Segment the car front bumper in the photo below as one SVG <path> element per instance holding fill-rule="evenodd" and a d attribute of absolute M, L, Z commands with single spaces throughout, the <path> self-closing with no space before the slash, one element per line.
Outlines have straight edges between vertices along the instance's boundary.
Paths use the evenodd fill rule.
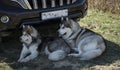
<path fill-rule="evenodd" d="M 25 24 L 40 24 L 40 22 L 48 21 L 46 20 L 42 20 L 41 17 L 41 13 L 44 12 L 54 11 L 59 10 L 68 9 L 68 17 L 71 18 L 82 18 L 86 15 L 87 9 L 88 4 L 87 6 L 87 0 L 78 0 L 76 3 L 65 6 L 59 7 L 50 8 L 44 9 L 28 10 L 12 6 L 8 5 L 4 3 L 0 2 L 1 3 L 0 6 L 0 18 L 3 16 L 8 16 L 9 18 L 9 22 L 5 23 L 3 23 L 0 19 L 0 31 L 9 29 L 16 28 L 18 26 Z"/>

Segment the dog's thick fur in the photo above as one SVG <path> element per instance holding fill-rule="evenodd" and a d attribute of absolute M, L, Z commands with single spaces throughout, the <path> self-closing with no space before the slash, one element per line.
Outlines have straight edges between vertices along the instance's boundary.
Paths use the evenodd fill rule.
<path fill-rule="evenodd" d="M 40 46 L 41 40 L 41 39 L 37 31 L 34 27 L 27 25 L 23 25 L 23 32 L 21 37 L 20 37 L 23 47 L 21 52 L 20 57 L 18 60 L 18 62 L 27 62 L 37 57 L 39 53 L 38 50 L 37 51 L 39 44 Z M 30 55 L 27 54 L 31 53 L 30 54 Z M 27 55 L 28 55 L 28 56 L 27 57 Z"/>
<path fill-rule="evenodd" d="M 67 56 L 81 57 L 80 58 L 80 60 L 89 60 L 97 57 L 101 55 L 104 51 L 106 47 L 104 40 L 102 36 L 98 34 L 93 32 L 93 31 L 80 27 L 78 23 L 77 23 L 71 19 L 66 18 L 66 20 L 62 20 L 63 23 L 58 30 L 60 36 L 68 43 L 71 48 L 72 49 L 77 52 L 79 53 L 72 53 Z"/>
<path fill-rule="evenodd" d="M 59 38 L 56 38 L 56 39 L 50 42 L 49 41 L 46 47 L 45 48 L 45 52 L 47 56 L 48 54 L 48 59 L 54 61 L 56 61 L 64 59 L 68 54 L 69 52 L 70 54 L 70 49 L 66 43 L 65 43 L 63 39 Z"/>

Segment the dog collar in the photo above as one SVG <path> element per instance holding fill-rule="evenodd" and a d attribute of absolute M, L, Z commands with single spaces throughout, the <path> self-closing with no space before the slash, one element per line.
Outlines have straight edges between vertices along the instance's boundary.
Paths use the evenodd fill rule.
<path fill-rule="evenodd" d="M 84 29 L 80 29 L 76 35 L 74 31 L 71 35 L 70 35 L 68 40 L 74 39 L 78 37 L 78 36 L 83 30 Z M 75 35 L 74 36 L 74 34 L 75 34 Z"/>

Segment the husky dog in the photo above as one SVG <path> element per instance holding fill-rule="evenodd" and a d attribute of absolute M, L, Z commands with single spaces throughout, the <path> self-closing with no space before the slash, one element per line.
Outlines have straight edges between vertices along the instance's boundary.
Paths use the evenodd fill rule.
<path fill-rule="evenodd" d="M 93 32 L 93 31 L 80 27 L 78 23 L 77 23 L 71 19 L 65 18 L 67 19 L 62 21 L 63 23 L 58 30 L 60 36 L 68 43 L 71 48 L 72 49 L 78 53 L 71 53 L 67 55 L 69 56 L 80 57 L 80 60 L 89 60 L 99 56 L 103 53 L 106 47 L 104 40 L 102 36 L 98 34 Z"/>
<path fill-rule="evenodd" d="M 18 62 L 27 62 L 37 57 L 39 53 L 38 50 L 37 51 L 39 44 L 40 46 L 41 40 L 41 39 L 37 31 L 34 27 L 27 25 L 23 25 L 23 32 L 21 37 L 20 37 L 23 47 L 21 52 L 20 57 L 18 60 Z M 30 54 L 30 55 L 27 54 L 31 53 Z M 28 55 L 28 56 L 27 57 L 27 55 Z"/>
<path fill-rule="evenodd" d="M 48 59 L 54 61 L 56 61 L 64 59 L 68 54 L 69 52 L 70 54 L 70 47 L 68 47 L 68 46 L 64 41 L 62 38 L 56 38 L 56 39 L 50 42 L 48 42 L 47 46 L 45 48 L 45 54 L 48 55 Z"/>

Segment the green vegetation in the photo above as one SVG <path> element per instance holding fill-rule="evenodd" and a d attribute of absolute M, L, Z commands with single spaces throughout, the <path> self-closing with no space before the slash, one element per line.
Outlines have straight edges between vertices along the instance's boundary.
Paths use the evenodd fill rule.
<path fill-rule="evenodd" d="M 112 14 L 108 12 L 105 13 L 101 11 L 90 9 L 88 12 L 87 16 L 79 21 L 80 25 L 81 26 L 92 30 L 100 34 L 106 39 L 107 43 L 107 48 L 106 52 L 102 55 L 103 57 L 99 59 L 98 59 L 97 63 L 95 62 L 97 61 L 92 61 L 91 64 L 97 64 L 96 65 L 91 67 L 85 68 L 82 69 L 85 70 L 120 70 L 120 15 L 114 14 Z"/>
<path fill-rule="evenodd" d="M 80 20 L 82 21 L 79 22 L 81 26 L 85 26 L 87 28 L 94 30 L 94 31 L 99 33 L 104 36 L 107 40 L 114 42 L 119 45 L 120 45 L 120 15 L 114 14 L 108 13 L 110 12 L 104 13 L 101 11 L 91 9 L 90 11 L 89 9 L 87 16 Z"/>

